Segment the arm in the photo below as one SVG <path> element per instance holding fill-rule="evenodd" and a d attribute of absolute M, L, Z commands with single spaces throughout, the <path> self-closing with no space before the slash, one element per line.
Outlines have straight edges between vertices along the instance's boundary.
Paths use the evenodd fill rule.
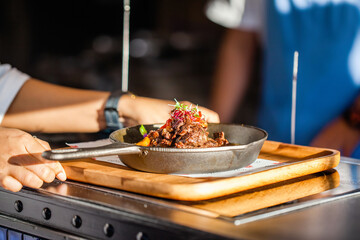
<path fill-rule="evenodd" d="M 65 87 L 47 83 L 34 79 L 29 79 L 22 87 L 6 113 L 1 125 L 6 127 L 19 128 L 27 131 L 38 132 L 95 132 L 105 128 L 105 120 L 102 114 L 105 102 L 110 93 L 106 92 L 100 92 L 87 90 L 83 90 Z"/>
<path fill-rule="evenodd" d="M 104 116 L 104 105 L 111 92 L 106 92 L 69 88 L 47 83 L 34 79 L 29 79 L 20 90 L 5 115 L 1 126 L 21 129 L 32 132 L 46 132 L 50 133 L 59 132 L 96 132 L 105 128 L 106 124 Z M 131 96 L 125 94 L 120 99 L 118 105 L 119 116 L 140 123 L 158 123 L 165 122 L 172 107 L 167 105 L 175 102 L 156 99 L 141 97 L 132 98 Z M 211 122 L 218 122 L 218 115 L 214 112 L 203 108 L 201 109 Z"/>
<path fill-rule="evenodd" d="M 324 129 L 321 130 L 318 134 L 312 141 L 310 145 L 312 146 L 319 147 L 335 149 L 340 151 L 341 155 L 350 157 L 358 144 L 360 140 L 360 130 L 356 129 L 351 126 L 345 121 L 343 117 L 338 117 L 327 125 Z"/>
<path fill-rule="evenodd" d="M 312 146 L 329 148 L 336 149 L 340 151 L 342 155 L 347 156 L 351 156 L 355 149 L 359 143 L 360 139 L 360 96 L 357 97 L 351 107 L 347 110 L 343 116 L 338 117 L 322 129 L 312 141 L 310 145 Z"/>
<path fill-rule="evenodd" d="M 210 105 L 213 110 L 219 113 L 222 122 L 231 122 L 234 117 L 237 108 L 244 97 L 246 89 L 248 85 L 249 79 L 252 72 L 254 58 L 257 45 L 256 44 L 256 34 L 253 32 L 248 32 L 232 29 L 227 32 L 220 48 L 217 67 L 212 90 L 211 105 Z"/>

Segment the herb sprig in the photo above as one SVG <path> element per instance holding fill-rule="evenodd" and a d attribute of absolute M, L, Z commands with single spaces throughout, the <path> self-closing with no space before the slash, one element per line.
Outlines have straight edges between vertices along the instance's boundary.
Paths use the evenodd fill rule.
<path fill-rule="evenodd" d="M 178 102 L 175 98 L 175 105 L 169 105 L 175 108 L 170 112 L 170 118 L 162 128 L 164 128 L 169 125 L 170 125 L 172 120 L 181 121 L 185 121 L 186 115 L 191 121 L 199 123 L 204 126 L 206 126 L 205 117 L 199 109 L 197 104 L 194 108 L 192 105 L 189 106 L 185 104 Z"/>

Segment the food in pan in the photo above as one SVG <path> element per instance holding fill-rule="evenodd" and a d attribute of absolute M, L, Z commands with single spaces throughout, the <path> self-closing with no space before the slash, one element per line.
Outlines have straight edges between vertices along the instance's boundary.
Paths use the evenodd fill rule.
<path fill-rule="evenodd" d="M 136 144 L 142 146 L 163 147 L 188 148 L 198 148 L 217 147 L 230 144 L 224 135 L 224 132 L 218 132 L 213 134 L 213 138 L 209 138 L 207 130 L 208 125 L 204 117 L 198 107 L 187 106 L 187 105 L 180 103 L 175 100 L 176 102 L 173 109 L 170 113 L 170 117 L 163 126 L 156 130 L 151 130 L 147 135 L 145 128 L 140 127 L 140 132 L 144 135 L 144 139 Z"/>

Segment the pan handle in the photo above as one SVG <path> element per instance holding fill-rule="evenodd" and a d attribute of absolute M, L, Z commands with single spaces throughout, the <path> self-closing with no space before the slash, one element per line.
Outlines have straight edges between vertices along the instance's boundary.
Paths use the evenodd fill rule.
<path fill-rule="evenodd" d="M 133 145 L 129 146 L 122 143 L 111 143 L 113 144 L 103 146 L 88 148 L 78 148 L 60 149 L 45 151 L 42 153 L 42 157 L 49 160 L 56 160 L 56 161 L 76 159 L 89 158 L 104 156 L 116 155 L 135 154 L 139 154 L 142 152 L 140 146 Z"/>

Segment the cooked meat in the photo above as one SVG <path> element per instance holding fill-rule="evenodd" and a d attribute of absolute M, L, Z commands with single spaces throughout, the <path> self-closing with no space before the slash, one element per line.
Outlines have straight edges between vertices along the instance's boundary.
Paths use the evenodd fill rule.
<path fill-rule="evenodd" d="M 216 132 L 218 133 L 214 133 L 214 140 L 221 146 L 230 144 L 229 143 L 228 141 L 225 137 L 225 136 L 224 132 Z"/>
<path fill-rule="evenodd" d="M 150 146 L 170 147 L 183 148 L 197 148 L 216 147 L 226 145 L 230 143 L 224 138 L 224 132 L 214 133 L 214 139 L 210 138 L 207 131 L 207 124 L 203 124 L 202 122 L 197 122 L 193 121 L 189 115 L 185 115 L 182 119 L 172 119 L 168 122 L 169 124 L 165 125 L 157 130 L 151 132 L 147 135 L 150 139 Z"/>

